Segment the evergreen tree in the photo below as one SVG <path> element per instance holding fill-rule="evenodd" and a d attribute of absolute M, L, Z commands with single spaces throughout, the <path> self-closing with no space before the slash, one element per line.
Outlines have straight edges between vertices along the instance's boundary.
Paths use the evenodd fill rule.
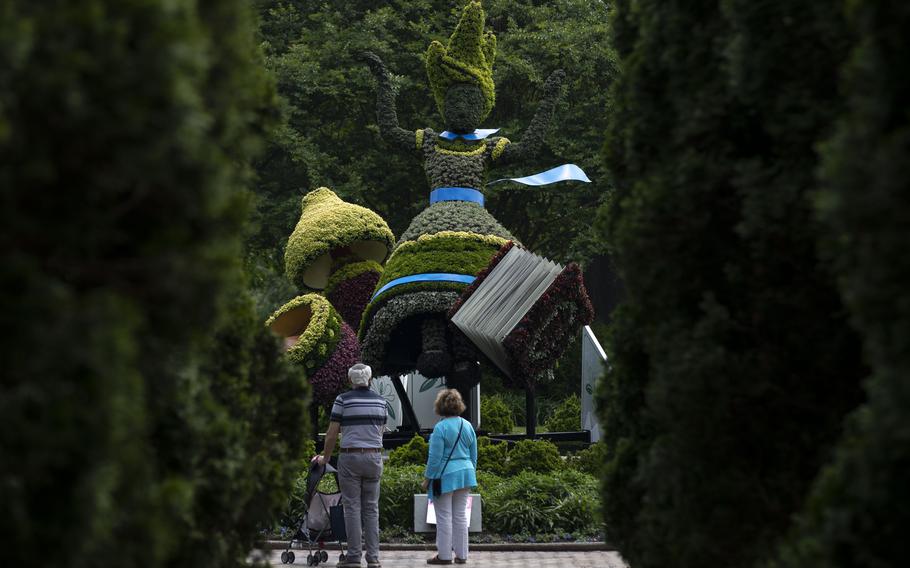
<path fill-rule="evenodd" d="M 290 486 L 288 467 L 299 457 L 304 381 L 278 359 L 278 346 L 250 313 L 238 267 L 250 161 L 274 112 L 274 92 L 257 57 L 247 5 L 239 0 L 89 0 L 43 3 L 21 0 L 0 6 L 0 188 L 0 329 L 5 339 L 0 348 L 0 451 L 3 551 L 8 564 L 31 565 L 50 539 L 65 543 L 68 566 L 225 566 L 242 564 L 256 526 L 269 516 L 281 492 Z M 203 558 L 189 549 L 219 532 Z"/>
<path fill-rule="evenodd" d="M 810 197 L 815 189 L 816 141 L 825 135 L 839 108 L 835 78 L 847 48 L 847 34 L 835 3 L 797 2 L 754 3 L 732 0 L 723 3 L 694 1 L 675 4 L 619 1 L 614 8 L 614 42 L 624 69 L 615 89 L 606 154 L 617 188 L 602 213 L 602 222 L 627 288 L 627 303 L 616 316 L 609 347 L 612 366 L 600 393 L 610 454 L 604 489 L 608 533 L 633 566 L 752 566 L 768 552 L 767 545 L 784 535 L 811 482 L 840 433 L 843 416 L 860 401 L 861 360 L 831 275 L 816 253 L 817 232 Z"/>
<path fill-rule="evenodd" d="M 848 14 L 858 40 L 847 65 L 844 86 L 848 107 L 830 141 L 824 147 L 821 175 L 824 186 L 817 199 L 820 215 L 827 228 L 826 249 L 836 265 L 841 291 L 863 340 L 865 358 L 872 372 L 865 385 L 869 402 L 853 413 L 832 464 L 824 470 L 816 483 L 799 527 L 782 553 L 779 566 L 882 567 L 903 565 L 910 552 L 905 530 L 910 523 L 910 423 L 910 325 L 910 262 L 906 250 L 910 235 L 910 202 L 908 158 L 910 151 L 910 122 L 906 113 L 910 100 L 910 80 L 902 70 L 910 55 L 906 30 L 910 22 L 910 9 L 905 2 L 886 2 L 850 3 Z"/>

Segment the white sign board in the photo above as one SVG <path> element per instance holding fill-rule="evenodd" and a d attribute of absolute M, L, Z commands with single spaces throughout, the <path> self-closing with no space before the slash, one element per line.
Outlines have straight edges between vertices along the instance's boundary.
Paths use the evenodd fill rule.
<path fill-rule="evenodd" d="M 414 526 L 414 531 L 420 533 L 435 532 L 435 510 L 431 516 L 432 504 L 428 505 L 427 494 L 416 494 L 413 496 Z M 469 532 L 482 532 L 482 501 L 479 493 L 474 493 L 469 495 L 468 504 Z"/>
<path fill-rule="evenodd" d="M 594 397 L 597 382 L 604 373 L 607 357 L 605 352 L 590 327 L 586 325 L 582 331 L 581 408 L 582 430 L 587 430 L 591 432 L 591 443 L 601 440 L 600 424 L 595 410 Z"/>

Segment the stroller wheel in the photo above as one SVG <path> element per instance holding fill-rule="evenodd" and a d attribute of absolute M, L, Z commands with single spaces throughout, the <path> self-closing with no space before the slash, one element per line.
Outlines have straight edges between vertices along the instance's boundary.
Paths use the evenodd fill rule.
<path fill-rule="evenodd" d="M 288 553 L 289 552 L 286 551 L 282 552 L 280 557 L 283 564 L 287 564 L 288 562 Z"/>
<path fill-rule="evenodd" d="M 345 560 L 345 556 L 343 552 L 339 555 L 339 562 L 343 562 Z"/>
<path fill-rule="evenodd" d="M 327 562 L 328 560 L 328 555 L 327 551 L 323 550 L 319 552 L 321 559 L 322 562 Z"/>
<path fill-rule="evenodd" d="M 313 566 L 313 562 L 314 558 L 312 554 L 308 554 L 306 558 L 307 567 L 308 566 Z"/>
<path fill-rule="evenodd" d="M 288 562 L 286 563 L 290 564 L 294 563 L 295 558 L 295 554 L 291 551 L 289 551 L 288 554 Z"/>

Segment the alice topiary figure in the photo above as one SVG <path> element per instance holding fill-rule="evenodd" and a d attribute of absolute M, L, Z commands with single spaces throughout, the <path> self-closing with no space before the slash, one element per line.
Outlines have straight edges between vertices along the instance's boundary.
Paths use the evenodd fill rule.
<path fill-rule="evenodd" d="M 489 166 L 513 162 L 532 156 L 540 149 L 561 92 L 564 72 L 555 70 L 545 82 L 543 102 L 520 142 L 513 143 L 491 130 L 477 130 L 495 105 L 495 90 L 492 73 L 497 44 L 492 32 L 484 32 L 484 12 L 479 1 L 468 2 L 447 47 L 434 40 L 427 50 L 427 72 L 431 89 L 446 128 L 441 134 L 430 127 L 414 131 L 399 127 L 390 75 L 378 56 L 368 53 L 364 56 L 378 82 L 377 111 L 381 134 L 389 143 L 422 159 L 429 184 L 431 204 L 414 219 L 397 242 L 361 322 L 360 335 L 364 360 L 384 374 L 406 373 L 415 368 L 426 377 L 446 376 L 449 384 L 466 390 L 479 381 L 478 354 L 465 338 L 448 330 L 446 315 L 464 289 L 490 261 L 504 243 L 515 238 L 484 208 L 484 193 Z"/>

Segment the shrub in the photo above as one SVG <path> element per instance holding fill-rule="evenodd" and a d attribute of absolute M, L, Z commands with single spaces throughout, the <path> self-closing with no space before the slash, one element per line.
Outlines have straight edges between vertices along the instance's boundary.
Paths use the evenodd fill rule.
<path fill-rule="evenodd" d="M 476 473 L 476 477 L 478 482 L 477 492 L 481 494 L 482 496 L 493 489 L 497 486 L 502 483 L 503 479 L 500 475 L 490 472 L 490 471 L 478 469 Z"/>
<path fill-rule="evenodd" d="M 413 438 L 405 444 L 391 451 L 386 466 L 393 467 L 411 465 L 425 465 L 428 457 L 428 444 L 422 436 L 415 434 Z"/>
<path fill-rule="evenodd" d="M 404 527 L 413 527 L 413 495 L 421 491 L 420 485 L 424 477 L 424 467 L 419 465 L 405 465 L 403 466 L 387 466 L 380 481 L 380 527 L 385 530 L 395 526 Z"/>
<path fill-rule="evenodd" d="M 581 428 L 581 402 L 579 396 L 573 393 L 554 409 L 545 422 L 544 427 L 546 431 L 555 432 L 562 432 L 579 431 Z"/>
<path fill-rule="evenodd" d="M 485 525 L 488 530 L 499 533 L 540 533 L 593 532 L 597 527 L 598 482 L 592 476 L 568 470 L 549 475 L 526 472 L 505 480 L 483 492 Z"/>
<path fill-rule="evenodd" d="M 576 470 L 600 478 L 607 458 L 607 448 L 605 443 L 601 441 L 591 445 L 587 448 L 579 451 L 570 457 L 568 461 L 571 467 Z"/>
<path fill-rule="evenodd" d="M 495 395 L 481 398 L 481 427 L 488 432 L 493 433 L 510 433 L 515 425 L 511 411 L 505 402 L 500 396 Z"/>
<path fill-rule="evenodd" d="M 477 467 L 478 473 L 483 472 L 489 473 L 499 476 L 503 476 L 508 475 L 508 444 L 504 442 L 495 442 L 487 437 L 480 437 L 478 440 L 478 463 Z"/>
<path fill-rule="evenodd" d="M 66 562 L 74 566 L 161 567 L 242 566 L 259 530 L 285 504 L 307 428 L 305 406 L 309 394 L 303 377 L 287 365 L 276 341 L 253 313 L 239 268 L 251 160 L 276 109 L 274 93 L 254 40 L 247 1 L 200 2 L 88 0 L 53 5 L 15 0 L 0 8 L 0 176 L 3 193 L 0 220 L 4 235 L 0 247 L 0 322 L 4 367 L 0 390 L 0 441 L 3 565 L 35 565 L 35 549 L 51 535 L 69 543 Z"/>
<path fill-rule="evenodd" d="M 562 467 L 562 460 L 555 444 L 546 440 L 523 440 L 516 443 L 509 452 L 507 468 L 509 474 L 516 475 L 524 472 L 547 473 Z"/>

